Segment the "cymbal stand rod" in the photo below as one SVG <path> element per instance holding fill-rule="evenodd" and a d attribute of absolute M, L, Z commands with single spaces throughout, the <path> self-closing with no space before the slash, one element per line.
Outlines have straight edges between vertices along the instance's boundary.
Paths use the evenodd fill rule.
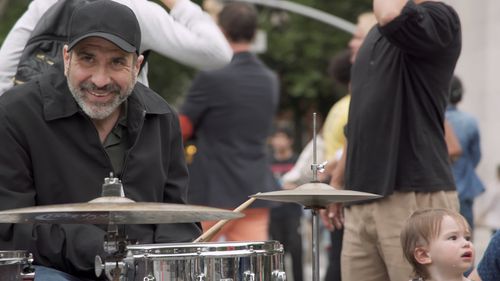
<path fill-rule="evenodd" d="M 313 281 L 319 281 L 319 208 L 317 207 L 311 206 L 310 209 L 312 213 L 312 257 L 313 261 L 312 266 Z M 311 164 L 311 168 L 313 173 L 312 182 L 318 182 L 318 171 L 323 171 L 325 163 L 321 164 L 317 164 L 317 136 L 316 111 L 313 114 L 313 163 Z"/>
<path fill-rule="evenodd" d="M 319 228 L 319 209 L 315 207 L 311 208 L 312 218 L 312 266 L 313 281 L 319 281 Z"/>
<path fill-rule="evenodd" d="M 316 137 L 316 112 L 314 112 L 313 115 L 313 162 L 311 166 L 312 171 L 313 173 L 312 182 L 317 182 L 317 175 L 318 169 L 317 156 Z"/>

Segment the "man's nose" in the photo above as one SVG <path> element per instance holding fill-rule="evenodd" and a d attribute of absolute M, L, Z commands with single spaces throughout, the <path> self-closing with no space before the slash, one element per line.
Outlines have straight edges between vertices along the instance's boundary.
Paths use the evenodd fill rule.
<path fill-rule="evenodd" d="M 108 71 L 107 71 L 105 67 L 98 67 L 92 75 L 92 82 L 99 88 L 103 87 L 107 85 L 111 82 L 111 78 Z"/>

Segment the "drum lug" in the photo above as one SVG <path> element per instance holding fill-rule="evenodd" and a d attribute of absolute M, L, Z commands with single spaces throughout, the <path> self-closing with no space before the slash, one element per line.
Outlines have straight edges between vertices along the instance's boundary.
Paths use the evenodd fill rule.
<path fill-rule="evenodd" d="M 20 274 L 21 280 L 34 280 L 35 276 L 35 269 L 33 267 L 29 266 L 29 267 L 24 268 Z"/>
<path fill-rule="evenodd" d="M 255 281 L 255 273 L 253 273 L 249 271 L 245 271 L 243 274 L 243 281 Z"/>
<path fill-rule="evenodd" d="M 196 276 L 196 281 L 205 281 L 206 279 L 206 275 L 203 273 L 200 274 Z"/>
<path fill-rule="evenodd" d="M 20 274 L 21 280 L 34 280 L 35 274 L 35 270 L 33 266 L 32 265 L 33 259 L 33 255 L 30 253 L 27 258 L 27 264 L 25 265 L 24 266 L 21 273 Z"/>
<path fill-rule="evenodd" d="M 98 255 L 96 255 L 94 263 L 95 267 L 95 273 L 98 278 L 103 274 L 110 280 L 126 280 L 127 268 L 128 265 L 122 261 L 111 262 L 107 262 Z"/>
<path fill-rule="evenodd" d="M 101 257 L 98 255 L 96 255 L 94 261 L 94 271 L 96 276 L 99 277 L 100 277 L 104 270 L 104 264 Z"/>
<path fill-rule="evenodd" d="M 286 281 L 286 273 L 283 271 L 276 270 L 272 272 L 272 281 Z"/>

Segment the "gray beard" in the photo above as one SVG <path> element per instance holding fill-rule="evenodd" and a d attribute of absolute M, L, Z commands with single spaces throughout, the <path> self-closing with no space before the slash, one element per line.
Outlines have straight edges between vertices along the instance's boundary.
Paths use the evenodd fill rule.
<path fill-rule="evenodd" d="M 116 95 L 111 102 L 103 103 L 90 103 L 85 101 L 86 95 L 82 90 L 81 92 L 80 87 L 74 87 L 72 83 L 68 77 L 68 87 L 74 98 L 77 103 L 86 115 L 87 115 L 92 119 L 99 120 L 103 120 L 110 116 L 128 97 L 132 92 L 137 78 L 134 75 L 131 85 L 121 93 Z"/>

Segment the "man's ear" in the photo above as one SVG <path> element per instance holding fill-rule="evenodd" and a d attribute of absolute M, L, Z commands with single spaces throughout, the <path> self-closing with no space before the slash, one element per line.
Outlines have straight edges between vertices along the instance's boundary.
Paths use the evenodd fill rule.
<path fill-rule="evenodd" d="M 136 64 L 134 67 L 136 76 L 138 76 L 139 72 L 140 72 L 141 66 L 144 60 L 144 56 L 142 55 L 140 55 L 137 57 Z"/>
<path fill-rule="evenodd" d="M 64 73 L 67 77 L 67 73 L 69 68 L 70 56 L 70 52 L 68 50 L 68 45 L 64 45 L 63 48 L 63 55 L 64 69 Z"/>
<path fill-rule="evenodd" d="M 422 247 L 417 247 L 414 252 L 414 257 L 417 262 L 424 265 L 424 264 L 428 264 L 432 263 L 431 255 L 430 254 L 426 248 Z"/>

